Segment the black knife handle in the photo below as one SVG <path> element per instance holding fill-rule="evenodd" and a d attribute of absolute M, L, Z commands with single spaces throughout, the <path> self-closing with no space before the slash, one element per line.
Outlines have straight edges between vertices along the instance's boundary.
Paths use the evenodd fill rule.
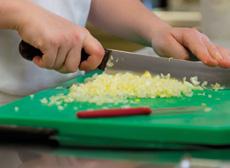
<path fill-rule="evenodd" d="M 189 61 L 200 61 L 193 53 L 189 51 Z"/>
<path fill-rule="evenodd" d="M 27 60 L 32 61 L 35 56 L 39 56 L 42 57 L 43 55 L 43 53 L 38 49 L 29 44 L 22 40 L 19 45 L 19 51 L 23 58 L 25 58 Z M 90 56 L 84 51 L 86 50 L 82 49 L 81 54 L 81 62 L 85 61 Z"/>

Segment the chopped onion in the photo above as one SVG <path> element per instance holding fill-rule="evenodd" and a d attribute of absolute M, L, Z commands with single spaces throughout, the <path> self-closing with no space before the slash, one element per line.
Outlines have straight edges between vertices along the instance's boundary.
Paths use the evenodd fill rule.
<path fill-rule="evenodd" d="M 164 75 L 162 74 L 153 76 L 150 72 L 146 71 L 146 72 L 140 75 L 129 72 L 122 73 L 110 74 L 104 73 L 100 75 L 96 75 L 86 80 L 85 83 L 77 84 L 72 85 L 67 95 L 62 95 L 52 96 L 49 101 L 48 105 L 55 104 L 60 106 L 60 102 L 70 103 L 75 101 L 80 102 L 89 102 L 99 104 L 110 103 L 114 103 L 125 102 L 129 98 L 134 98 L 135 102 L 141 98 L 172 97 L 179 97 L 183 95 L 188 96 L 193 96 L 193 90 L 198 90 L 203 89 L 197 85 L 199 83 L 194 84 L 187 81 L 186 80 L 180 81 L 171 77 L 170 74 Z M 47 103 L 47 101 L 43 99 L 42 103 Z M 197 78 L 194 78 L 194 81 L 197 81 Z"/>

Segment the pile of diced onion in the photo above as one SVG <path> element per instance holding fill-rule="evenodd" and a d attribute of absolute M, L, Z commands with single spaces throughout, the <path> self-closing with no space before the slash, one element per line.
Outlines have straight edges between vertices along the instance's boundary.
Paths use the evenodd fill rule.
<path fill-rule="evenodd" d="M 53 96 L 46 100 L 42 100 L 44 104 L 52 105 L 55 104 L 59 106 L 63 103 L 80 102 L 87 102 L 99 104 L 110 103 L 115 103 L 124 102 L 131 98 L 154 98 L 158 97 L 165 98 L 172 97 L 189 96 L 193 96 L 193 90 L 200 90 L 204 89 L 207 84 L 207 82 L 200 83 L 196 77 L 191 78 L 189 82 L 185 79 L 181 80 L 181 81 L 173 78 L 169 75 L 153 75 L 147 71 L 142 74 L 136 74 L 129 72 L 123 72 L 112 74 L 105 73 L 97 75 L 86 79 L 85 83 L 79 83 L 73 84 L 69 90 L 69 92 L 66 96 L 65 94 Z"/>

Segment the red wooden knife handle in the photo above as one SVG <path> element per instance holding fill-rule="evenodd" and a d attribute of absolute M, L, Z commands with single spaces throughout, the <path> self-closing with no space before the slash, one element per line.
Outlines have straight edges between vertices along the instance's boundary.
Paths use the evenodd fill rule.
<path fill-rule="evenodd" d="M 151 108 L 147 107 L 140 107 L 134 108 L 130 107 L 132 108 L 125 108 L 107 109 L 93 110 L 81 111 L 76 114 L 78 118 L 101 118 L 118 117 L 126 116 L 139 115 L 146 115 L 151 114 L 152 110 Z"/>

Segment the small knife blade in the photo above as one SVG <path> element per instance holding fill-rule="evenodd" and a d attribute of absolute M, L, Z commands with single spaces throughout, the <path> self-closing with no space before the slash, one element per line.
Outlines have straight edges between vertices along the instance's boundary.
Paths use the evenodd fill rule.
<path fill-rule="evenodd" d="M 80 111 L 76 113 L 76 115 L 77 117 L 82 119 L 93 118 L 105 118 L 118 117 L 131 116 L 144 115 L 148 115 L 153 114 L 153 115 L 157 114 L 162 115 L 167 115 L 184 114 L 199 111 L 204 111 L 204 107 L 202 106 L 189 106 L 185 107 L 173 107 L 163 108 L 153 109 L 149 107 L 138 107 L 120 108 L 102 109 L 92 110 Z"/>

